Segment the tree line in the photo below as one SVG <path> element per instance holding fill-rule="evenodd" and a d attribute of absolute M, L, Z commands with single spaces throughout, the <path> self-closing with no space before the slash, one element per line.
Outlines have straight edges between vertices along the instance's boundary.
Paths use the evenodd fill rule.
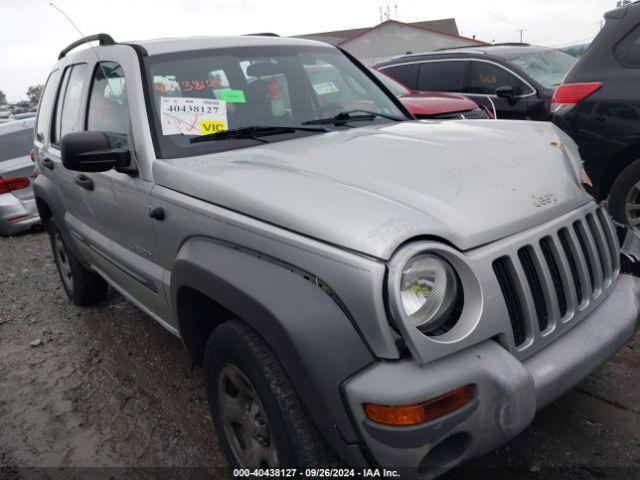
<path fill-rule="evenodd" d="M 37 104 L 43 91 L 44 85 L 40 84 L 29 86 L 27 90 L 26 95 L 28 99 L 31 104 Z M 7 104 L 7 100 L 6 95 L 1 89 L 0 92 L 0 105 L 4 105 Z"/>

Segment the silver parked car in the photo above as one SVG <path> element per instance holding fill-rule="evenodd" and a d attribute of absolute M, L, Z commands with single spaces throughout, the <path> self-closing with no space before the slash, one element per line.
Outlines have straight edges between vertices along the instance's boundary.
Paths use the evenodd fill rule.
<path fill-rule="evenodd" d="M 5 123 L 13 119 L 13 113 L 9 107 L 5 106 L 0 106 L 0 124 Z"/>
<path fill-rule="evenodd" d="M 10 235 L 27 229 L 40 222 L 35 202 L 32 185 L 34 170 L 34 165 L 29 155 L 29 151 L 33 148 L 33 136 L 34 118 L 25 118 L 0 125 L 0 235 Z"/>
<path fill-rule="evenodd" d="M 619 273 L 619 249 L 609 217 L 581 188 L 581 160 L 573 141 L 550 123 L 476 120 L 417 122 L 364 66 L 337 48 L 311 41 L 257 36 L 161 40 L 120 44 L 103 34 L 80 40 L 63 50 L 43 92 L 35 134 L 39 174 L 34 186 L 39 212 L 50 234 L 54 258 L 67 294 L 77 306 L 98 302 L 111 284 L 182 341 L 195 362 L 204 365 L 211 414 L 222 446 L 232 466 L 261 477 L 269 467 L 286 476 L 325 466 L 365 467 L 373 465 L 399 469 L 408 476 L 431 477 L 506 443 L 529 425 L 537 411 L 573 387 L 626 344 L 637 328 L 639 281 Z M 344 81 L 310 82 L 307 66 L 328 64 L 340 72 Z M 70 51 L 89 40 L 101 43 L 93 50 Z"/>

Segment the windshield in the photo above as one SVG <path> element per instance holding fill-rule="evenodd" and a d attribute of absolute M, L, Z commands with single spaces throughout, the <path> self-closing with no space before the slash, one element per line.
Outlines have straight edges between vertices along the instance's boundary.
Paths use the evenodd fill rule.
<path fill-rule="evenodd" d="M 555 50 L 546 50 L 533 53 L 526 54 L 511 58 L 508 62 L 520 68 L 540 84 L 548 88 L 553 88 L 561 84 L 565 76 L 578 60 L 577 58 L 562 52 Z"/>
<path fill-rule="evenodd" d="M 407 118 L 391 99 L 362 71 L 336 48 L 294 45 L 229 48 L 206 51 L 185 52 L 152 56 L 145 59 L 152 102 L 152 111 L 160 158 L 173 158 L 241 148 L 261 144 L 256 139 L 239 136 L 229 136 L 215 142 L 189 142 L 199 136 L 248 127 L 299 127 L 312 120 L 332 118 L 345 111 L 364 110 L 390 116 Z M 285 131 L 280 135 L 271 135 L 263 140 L 270 142 L 318 134 L 308 129 Z M 326 128 L 347 128 L 394 121 L 381 116 L 372 116 L 370 120 L 335 125 Z"/>
<path fill-rule="evenodd" d="M 391 79 L 390 77 L 385 74 L 374 69 L 370 69 L 373 74 L 396 96 L 399 97 L 411 93 L 409 89 L 395 80 Z"/>

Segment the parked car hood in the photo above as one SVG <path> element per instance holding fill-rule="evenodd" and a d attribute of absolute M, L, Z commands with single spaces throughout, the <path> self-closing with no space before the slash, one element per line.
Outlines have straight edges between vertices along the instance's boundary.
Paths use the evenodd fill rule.
<path fill-rule="evenodd" d="M 157 184 L 314 238 L 382 259 L 388 259 L 397 247 L 411 238 L 423 236 L 438 237 L 464 251 L 546 222 L 591 200 L 578 183 L 577 147 L 570 138 L 550 123 L 520 121 L 450 120 L 446 121 L 416 121 L 350 129 L 205 156 L 155 161 L 153 173 Z"/>
<path fill-rule="evenodd" d="M 472 100 L 462 95 L 450 93 L 436 92 L 412 92 L 412 93 L 400 96 L 399 98 L 406 107 L 415 115 L 435 115 L 465 111 L 478 108 L 478 105 Z"/>

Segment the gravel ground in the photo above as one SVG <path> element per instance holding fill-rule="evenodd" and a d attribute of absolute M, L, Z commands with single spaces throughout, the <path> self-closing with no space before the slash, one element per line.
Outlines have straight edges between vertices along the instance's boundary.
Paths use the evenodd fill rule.
<path fill-rule="evenodd" d="M 0 419 L 0 479 L 29 478 L 195 478 L 228 476 L 227 465 L 222 455 L 208 413 L 201 369 L 193 366 L 178 340 L 112 290 L 107 300 L 91 308 L 76 308 L 63 293 L 51 255 L 46 233 L 34 232 L 0 239 Z M 640 336 L 636 336 L 620 353 L 569 394 L 540 412 L 529 428 L 507 446 L 450 473 L 446 478 L 640 478 Z"/>

